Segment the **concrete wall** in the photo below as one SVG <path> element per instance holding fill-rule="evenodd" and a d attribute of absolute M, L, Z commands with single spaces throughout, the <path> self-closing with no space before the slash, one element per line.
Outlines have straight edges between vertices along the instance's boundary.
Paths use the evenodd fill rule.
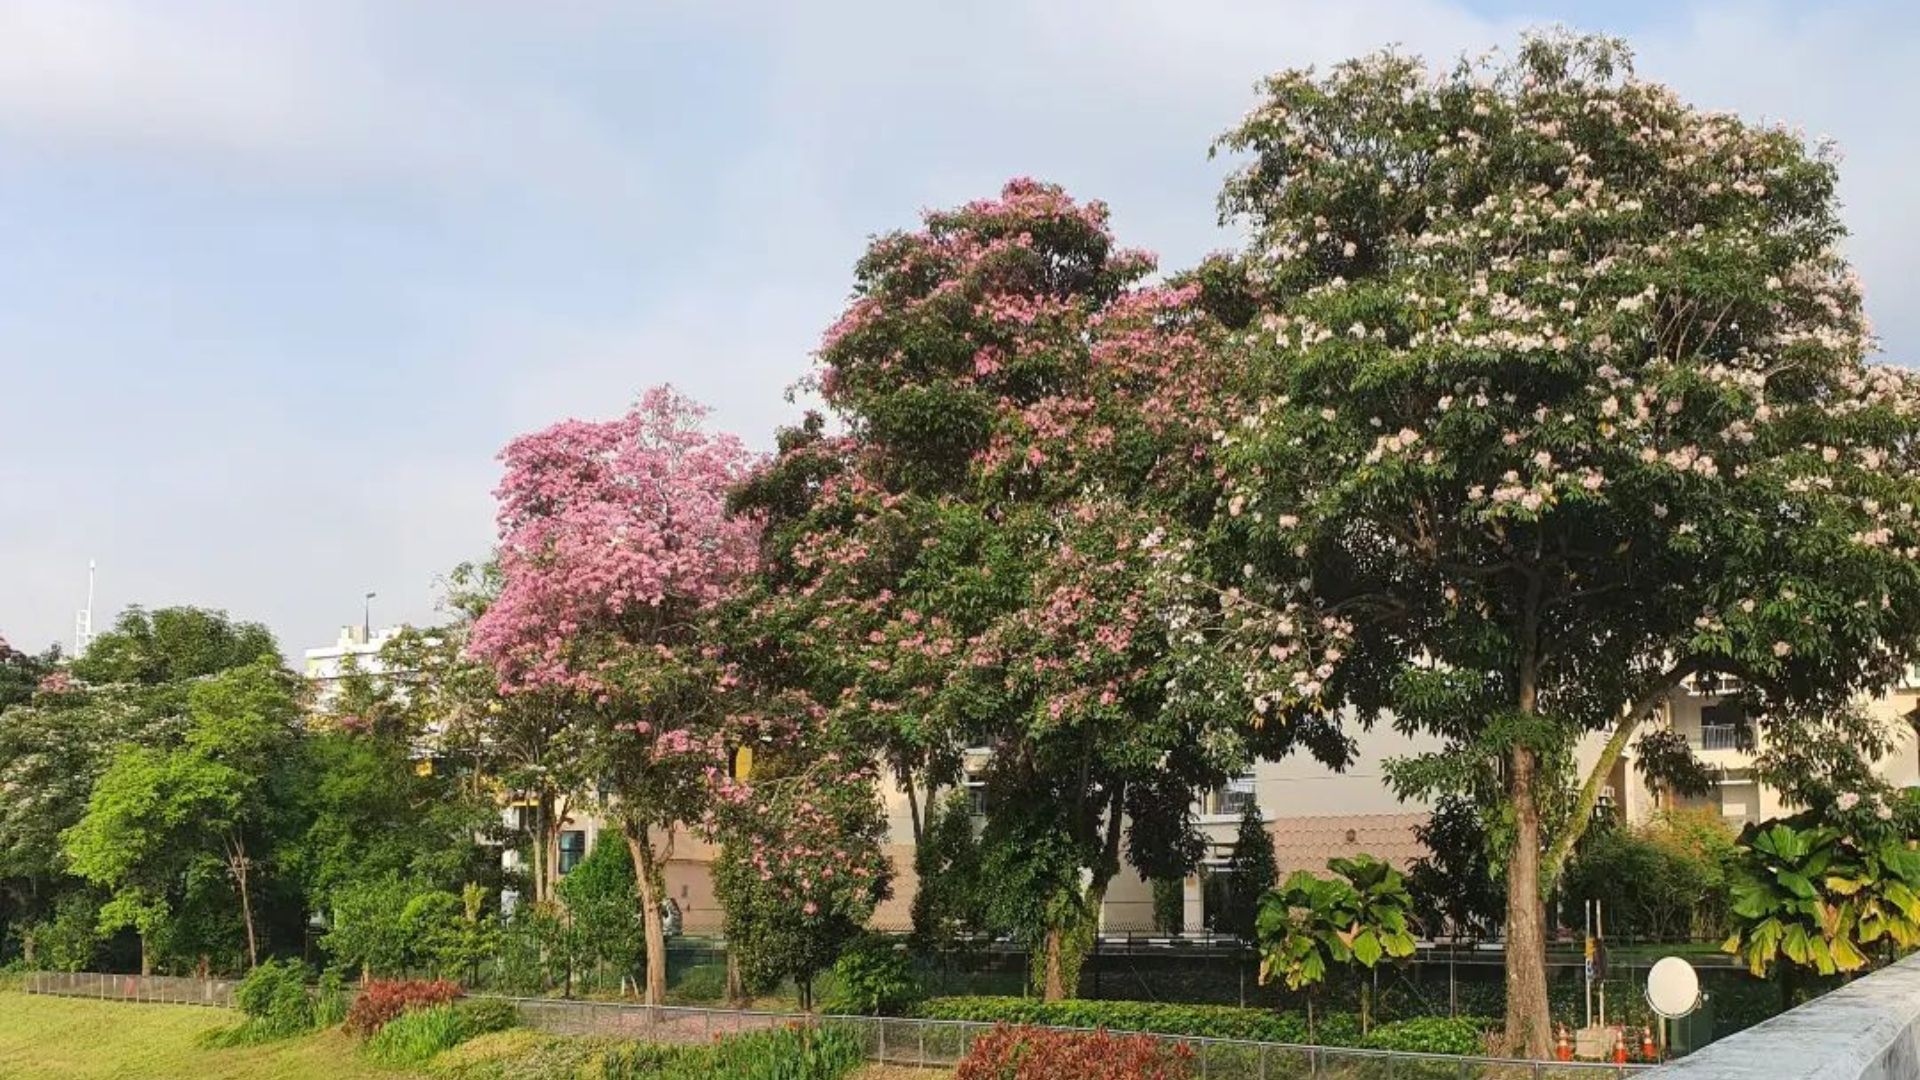
<path fill-rule="evenodd" d="M 1718 1041 L 1681 1060 L 1641 1075 L 1664 1080 L 1906 1080 L 1920 1076 L 1920 958 L 1919 954 L 1731 1037 Z"/>

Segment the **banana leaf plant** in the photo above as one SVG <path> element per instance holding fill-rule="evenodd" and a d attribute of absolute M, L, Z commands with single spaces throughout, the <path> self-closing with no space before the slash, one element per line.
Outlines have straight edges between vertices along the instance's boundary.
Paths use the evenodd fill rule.
<path fill-rule="evenodd" d="M 1742 838 L 1742 857 L 1730 884 L 1735 930 L 1722 947 L 1745 962 L 1751 974 L 1761 978 L 1778 967 L 1787 1004 L 1791 1004 L 1794 971 L 1809 970 L 1825 975 L 1852 973 L 1868 967 L 1870 950 L 1880 949 L 1888 960 L 1920 947 L 1920 851 L 1904 836 L 1856 837 L 1829 825 L 1811 824 L 1805 815 L 1798 819 L 1771 823 L 1751 830 Z"/>
<path fill-rule="evenodd" d="M 1328 864 L 1335 876 L 1321 877 L 1301 869 L 1263 897 L 1256 922 L 1256 942 L 1261 961 L 1259 979 L 1263 985 L 1278 978 L 1292 991 L 1306 991 L 1309 1035 L 1314 1036 L 1316 992 L 1334 965 L 1356 964 L 1371 971 L 1383 958 L 1404 958 L 1416 950 L 1411 921 L 1412 900 L 1399 871 L 1375 857 L 1361 856 L 1350 859 L 1333 859 Z M 1370 995 L 1363 984 L 1361 1018 L 1363 1033 L 1370 1028 Z"/>

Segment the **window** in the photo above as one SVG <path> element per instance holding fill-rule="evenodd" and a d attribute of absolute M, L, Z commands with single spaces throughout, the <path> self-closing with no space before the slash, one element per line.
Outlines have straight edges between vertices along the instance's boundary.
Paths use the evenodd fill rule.
<path fill-rule="evenodd" d="M 985 817 L 987 812 L 987 787 L 985 779 L 976 774 L 968 773 L 963 782 L 967 797 L 970 815 L 977 818 Z"/>
<path fill-rule="evenodd" d="M 569 872 L 585 858 L 587 848 L 585 831 L 568 830 L 561 833 L 559 839 L 559 872 L 563 875 Z"/>
<path fill-rule="evenodd" d="M 1238 817 L 1245 813 L 1248 807 L 1257 804 L 1255 778 L 1249 774 L 1230 779 L 1227 784 L 1209 791 L 1202 799 L 1202 809 L 1207 815 Z"/>

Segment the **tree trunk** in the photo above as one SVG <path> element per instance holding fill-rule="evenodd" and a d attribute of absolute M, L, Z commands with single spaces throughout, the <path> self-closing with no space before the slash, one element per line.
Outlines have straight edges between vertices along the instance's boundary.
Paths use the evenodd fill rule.
<path fill-rule="evenodd" d="M 641 905 L 645 942 L 646 981 L 645 1000 L 648 1005 L 663 1006 L 666 986 L 666 950 L 656 856 L 646 828 L 623 819 L 621 825 L 634 865 L 637 889 Z"/>
<path fill-rule="evenodd" d="M 235 836 L 230 843 L 228 855 L 230 869 L 236 882 L 242 907 L 250 970 L 258 966 L 257 937 L 250 896 L 250 860 L 247 855 L 243 839 Z"/>
<path fill-rule="evenodd" d="M 746 996 L 737 952 L 729 945 L 726 961 L 726 998 L 729 1003 L 738 1006 L 744 1004 Z"/>
<path fill-rule="evenodd" d="M 1532 749 L 1520 745 L 1513 748 L 1510 787 L 1514 816 L 1515 834 L 1509 867 L 1505 943 L 1506 1009 L 1505 1015 L 1507 1052 L 1545 1061 L 1551 1054 L 1551 1025 L 1546 983 L 1544 910 L 1540 886 L 1541 826 L 1535 788 L 1536 759 Z"/>
<path fill-rule="evenodd" d="M 148 937 L 146 933 L 142 932 L 138 935 L 140 943 L 140 973 L 142 977 L 150 976 L 152 972 L 152 963 Z"/>
<path fill-rule="evenodd" d="M 1047 930 L 1045 938 L 1043 1000 L 1050 1002 L 1063 1000 L 1066 996 L 1063 981 L 1063 952 L 1065 945 L 1065 930 L 1058 927 L 1052 927 Z"/>
<path fill-rule="evenodd" d="M 555 902 L 558 898 L 557 885 L 561 876 L 558 865 L 560 836 L 563 829 L 566 811 L 563 804 L 554 796 L 547 794 L 543 817 L 543 829 L 540 841 L 542 848 L 542 881 L 540 889 L 545 900 Z"/>
<path fill-rule="evenodd" d="M 1077 995 L 1079 969 L 1099 929 L 1105 894 L 1119 867 L 1119 849 L 1124 809 L 1124 789 L 1117 786 L 1109 799 L 1108 818 L 1100 856 L 1081 898 L 1080 911 L 1076 921 L 1066 926 L 1048 928 L 1045 940 L 1043 1000 L 1056 1001 Z M 1066 969 L 1065 950 L 1070 947 L 1080 950 L 1070 977 Z"/>

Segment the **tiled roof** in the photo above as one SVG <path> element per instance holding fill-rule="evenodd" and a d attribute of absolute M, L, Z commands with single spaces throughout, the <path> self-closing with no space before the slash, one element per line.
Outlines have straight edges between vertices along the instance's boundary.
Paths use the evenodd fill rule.
<path fill-rule="evenodd" d="M 1282 877 L 1302 868 L 1321 874 L 1330 858 L 1370 853 L 1402 869 L 1427 852 L 1415 836 L 1415 829 L 1429 818 L 1426 812 L 1407 813 L 1312 816 L 1294 816 L 1275 819 L 1267 825 L 1273 835 L 1277 865 Z"/>

